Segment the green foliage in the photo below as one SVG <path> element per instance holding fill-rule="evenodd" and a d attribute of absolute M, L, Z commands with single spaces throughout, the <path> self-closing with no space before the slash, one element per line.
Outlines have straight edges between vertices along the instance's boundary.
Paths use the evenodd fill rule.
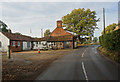
<path fill-rule="evenodd" d="M 90 35 L 88 38 L 89 43 L 93 42 L 92 41 L 92 37 Z"/>
<path fill-rule="evenodd" d="M 98 28 L 96 23 L 100 20 L 98 18 L 97 20 L 96 13 L 95 11 L 91 11 L 90 9 L 85 10 L 83 7 L 82 9 L 81 8 L 77 9 L 72 10 L 72 12 L 71 13 L 66 15 L 67 16 L 62 17 L 63 22 L 63 26 L 67 27 L 65 29 L 72 32 L 76 33 L 78 35 L 93 35 L 95 29 Z"/>
<path fill-rule="evenodd" d="M 0 20 L 0 28 L 2 25 L 1 31 L 4 32 L 8 32 L 7 27 L 7 25 L 3 22 Z"/>
<path fill-rule="evenodd" d="M 88 43 L 90 42 L 87 41 L 83 42 L 83 44 L 90 44 Z"/>
<path fill-rule="evenodd" d="M 96 37 L 95 38 L 94 36 L 93 41 L 95 44 L 98 40 L 98 38 Z"/>
<path fill-rule="evenodd" d="M 2 32 L 8 32 L 7 28 L 5 27 L 3 27 L 1 28 Z"/>
<path fill-rule="evenodd" d="M 109 50 L 115 50 L 120 51 L 120 37 L 119 39 L 120 35 L 120 30 L 116 30 L 118 31 L 114 31 L 111 33 L 105 34 L 99 37 L 100 44 L 105 48 Z"/>
<path fill-rule="evenodd" d="M 49 29 L 47 29 L 44 34 L 44 36 L 50 36 L 51 33 Z"/>
<path fill-rule="evenodd" d="M 114 23 L 110 25 L 105 28 L 105 33 L 107 34 L 113 32 L 117 25 L 117 24 Z M 104 30 L 102 33 L 103 36 L 104 32 Z"/>

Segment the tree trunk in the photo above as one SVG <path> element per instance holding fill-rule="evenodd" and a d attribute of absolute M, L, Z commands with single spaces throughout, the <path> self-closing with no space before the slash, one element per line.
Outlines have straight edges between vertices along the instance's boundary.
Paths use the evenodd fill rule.
<path fill-rule="evenodd" d="M 79 43 L 80 41 L 80 35 L 77 35 L 78 39 Z"/>

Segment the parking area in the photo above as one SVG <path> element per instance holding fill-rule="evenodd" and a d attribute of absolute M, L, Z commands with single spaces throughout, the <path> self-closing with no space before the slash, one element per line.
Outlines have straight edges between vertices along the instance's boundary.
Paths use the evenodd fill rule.
<path fill-rule="evenodd" d="M 32 51 L 16 52 L 11 54 L 11 59 L 8 59 L 7 54 L 5 53 L 2 54 L 2 79 L 5 80 L 22 80 L 20 79 L 25 80 L 33 80 L 39 75 L 54 61 L 59 58 L 73 51 L 73 49 L 66 49 L 62 50 L 53 50 L 45 51 L 41 51 L 40 55 L 38 52 L 39 51 Z"/>

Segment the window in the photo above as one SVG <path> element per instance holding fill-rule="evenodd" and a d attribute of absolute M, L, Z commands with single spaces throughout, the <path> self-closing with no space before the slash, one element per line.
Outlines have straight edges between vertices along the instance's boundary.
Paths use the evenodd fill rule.
<path fill-rule="evenodd" d="M 18 40 L 18 46 L 20 46 L 20 42 Z"/>
<path fill-rule="evenodd" d="M 41 44 L 41 42 L 38 43 Z"/>
<path fill-rule="evenodd" d="M 38 44 L 38 42 L 35 43 Z"/>
<path fill-rule="evenodd" d="M 38 42 L 36 42 L 36 47 L 38 47 Z"/>
<path fill-rule="evenodd" d="M 30 46 L 30 42 L 27 42 L 27 48 L 31 47 Z"/>
<path fill-rule="evenodd" d="M 55 46 L 55 41 L 54 44 Z"/>
<path fill-rule="evenodd" d="M 0 49 L 2 46 L 2 44 L 0 40 Z"/>
<path fill-rule="evenodd" d="M 13 41 L 13 46 L 15 46 L 15 41 Z"/>

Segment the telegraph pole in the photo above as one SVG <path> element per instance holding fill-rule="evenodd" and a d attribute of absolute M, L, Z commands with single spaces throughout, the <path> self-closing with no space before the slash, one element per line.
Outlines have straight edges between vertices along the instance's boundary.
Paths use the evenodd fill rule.
<path fill-rule="evenodd" d="M 41 39 L 43 36 L 43 29 L 41 29 Z"/>
<path fill-rule="evenodd" d="M 103 7 L 103 21 L 104 33 L 105 35 L 105 9 Z"/>

